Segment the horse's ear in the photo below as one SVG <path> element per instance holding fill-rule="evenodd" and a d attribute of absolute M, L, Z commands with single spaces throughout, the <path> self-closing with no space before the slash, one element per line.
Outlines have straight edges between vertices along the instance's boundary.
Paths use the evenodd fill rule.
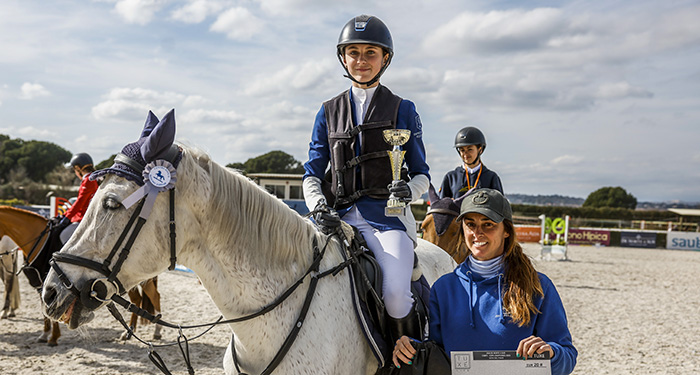
<path fill-rule="evenodd" d="M 433 187 L 432 182 L 429 186 L 428 194 L 431 205 L 438 201 L 440 199 L 438 195 L 435 190 L 434 185 Z"/>
<path fill-rule="evenodd" d="M 172 109 L 158 122 L 150 133 L 146 138 L 144 143 L 141 146 L 141 155 L 146 162 L 150 162 L 159 159 L 165 155 L 174 141 L 175 131 L 175 120 L 174 109 Z"/>
<path fill-rule="evenodd" d="M 141 136 L 138 138 L 141 138 L 149 136 L 150 134 L 158 123 L 159 123 L 159 119 L 157 117 L 153 112 L 149 110 L 149 112 L 143 128 Z"/>

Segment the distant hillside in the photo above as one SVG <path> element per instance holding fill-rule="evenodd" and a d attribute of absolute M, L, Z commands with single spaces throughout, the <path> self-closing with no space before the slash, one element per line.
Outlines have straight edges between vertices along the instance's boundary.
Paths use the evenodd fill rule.
<path fill-rule="evenodd" d="M 586 199 L 580 198 L 557 195 L 537 195 L 515 194 L 506 194 L 507 197 L 511 204 L 522 204 L 544 206 L 561 206 L 580 207 Z"/>
<path fill-rule="evenodd" d="M 572 197 L 557 195 L 538 195 L 516 194 L 506 194 L 509 201 L 513 204 L 519 204 L 545 206 L 557 206 L 580 207 L 586 199 L 582 198 Z M 674 201 L 672 202 L 639 202 L 637 205 L 637 210 L 665 210 L 669 208 L 700 208 L 700 202 L 686 202 Z"/>

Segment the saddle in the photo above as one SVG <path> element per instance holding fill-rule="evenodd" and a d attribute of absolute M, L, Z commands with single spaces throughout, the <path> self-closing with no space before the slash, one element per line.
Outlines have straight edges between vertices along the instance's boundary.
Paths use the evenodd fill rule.
<path fill-rule="evenodd" d="M 355 308 L 366 338 L 381 367 L 390 361 L 394 343 L 391 339 L 387 325 L 387 315 L 382 296 L 383 273 L 372 251 L 367 247 L 366 242 L 357 229 L 343 222 L 341 226 L 349 245 L 346 249 L 350 265 L 349 270 Z M 418 315 L 422 333 L 421 339 L 427 339 L 428 303 L 430 287 L 421 270 L 417 257 L 414 252 L 414 269 L 411 286 L 414 302 L 414 313 Z"/>
<path fill-rule="evenodd" d="M 61 226 L 57 221 L 49 220 L 45 229 L 48 233 L 47 239 L 42 248 L 36 248 L 37 244 L 31 250 L 28 257 L 25 257 L 25 266 L 21 269 L 27 278 L 30 284 L 33 288 L 40 289 L 50 269 L 49 261 L 54 253 L 60 250 L 62 246 L 60 238 L 60 233 L 71 223 L 68 222 Z M 31 262 L 27 261 L 31 259 L 35 251 L 39 251 Z"/>

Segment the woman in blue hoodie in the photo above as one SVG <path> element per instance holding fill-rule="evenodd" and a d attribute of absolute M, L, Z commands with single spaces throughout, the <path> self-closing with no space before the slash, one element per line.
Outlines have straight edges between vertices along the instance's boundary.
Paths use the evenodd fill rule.
<path fill-rule="evenodd" d="M 457 220 L 461 222 L 469 253 L 467 260 L 458 266 L 453 273 L 447 274 L 436 281 L 431 290 L 430 299 L 430 338 L 445 349 L 448 355 L 454 351 L 497 350 L 515 350 L 518 356 L 526 359 L 534 354 L 548 352 L 551 359 L 552 375 L 566 375 L 572 372 L 576 363 L 577 351 L 573 345 L 561 299 L 551 280 L 543 274 L 536 272 L 531 262 L 516 239 L 510 204 L 499 191 L 491 189 L 478 189 L 469 194 L 463 201 Z M 401 363 L 411 364 L 415 351 L 408 337 L 404 336 L 397 341 L 393 356 L 394 364 L 399 368 Z"/>

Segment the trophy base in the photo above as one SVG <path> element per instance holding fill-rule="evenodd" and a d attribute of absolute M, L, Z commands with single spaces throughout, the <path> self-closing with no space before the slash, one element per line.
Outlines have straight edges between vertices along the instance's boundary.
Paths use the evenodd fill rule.
<path fill-rule="evenodd" d="M 390 217 L 395 217 L 404 216 L 405 214 L 406 207 L 404 206 L 402 207 L 385 207 L 385 216 Z"/>

